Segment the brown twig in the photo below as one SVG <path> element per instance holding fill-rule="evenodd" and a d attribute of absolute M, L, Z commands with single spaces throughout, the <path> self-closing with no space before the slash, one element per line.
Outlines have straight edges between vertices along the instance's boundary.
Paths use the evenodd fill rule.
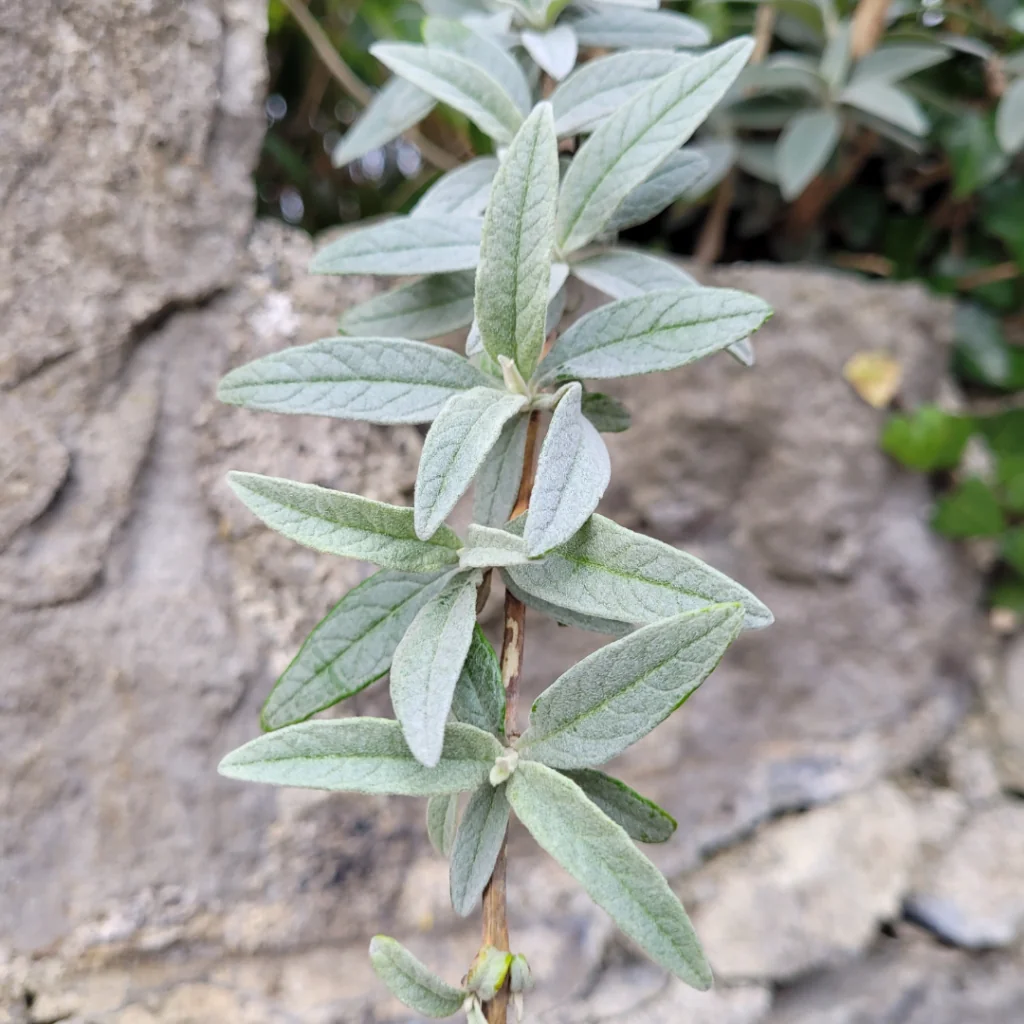
<path fill-rule="evenodd" d="M 322 63 L 350 97 L 361 106 L 366 106 L 373 98 L 373 93 L 341 58 L 328 36 L 301 0 L 281 0 L 305 35 Z M 416 146 L 425 159 L 439 169 L 448 170 L 458 166 L 458 160 L 423 136 L 416 128 L 404 132 L 402 136 Z"/>
<path fill-rule="evenodd" d="M 890 0 L 859 0 L 851 25 L 851 54 L 855 60 L 862 58 L 876 47 L 884 31 Z"/>
<path fill-rule="evenodd" d="M 735 191 L 735 169 L 731 169 L 719 184 L 702 226 L 698 242 L 694 254 L 695 259 L 702 265 L 710 265 L 718 261 L 723 251 L 729 214 Z"/>
<path fill-rule="evenodd" d="M 521 676 L 525 639 L 525 605 L 506 589 L 503 644 L 500 659 L 502 678 L 506 696 L 505 731 L 508 741 L 518 736 L 518 689 Z M 493 872 L 483 894 L 483 943 L 504 950 L 509 950 L 506 877 L 507 837 L 503 843 Z M 534 410 L 529 419 L 523 470 L 513 518 L 527 510 L 534 482 L 536 446 L 540 414 Z M 507 983 L 494 999 L 485 1004 L 486 1019 L 491 1024 L 507 1024 L 508 990 Z"/>
<path fill-rule="evenodd" d="M 770 51 L 777 15 L 776 7 L 772 4 L 760 4 L 757 9 L 754 22 L 754 32 L 755 46 L 750 58 L 749 64 L 757 64 L 762 62 Z"/>
<path fill-rule="evenodd" d="M 970 290 L 990 284 L 1012 280 L 1023 274 L 1021 269 L 1016 262 L 1005 262 L 983 268 L 958 278 L 955 283 L 958 290 Z"/>

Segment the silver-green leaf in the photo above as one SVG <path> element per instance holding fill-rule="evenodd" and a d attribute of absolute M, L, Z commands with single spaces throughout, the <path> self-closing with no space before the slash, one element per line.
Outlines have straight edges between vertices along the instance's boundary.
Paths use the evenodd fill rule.
<path fill-rule="evenodd" d="M 476 319 L 484 346 L 494 360 L 501 354 L 513 360 L 525 378 L 530 378 L 543 347 L 558 187 L 557 145 L 550 105 L 543 102 L 536 107 L 513 141 L 492 186 L 492 198 L 485 217 L 476 285 Z"/>
<path fill-rule="evenodd" d="M 432 275 L 376 296 L 345 311 L 338 324 L 344 334 L 425 340 L 438 337 L 469 325 L 473 317 L 474 273 L 464 272 Z"/>
<path fill-rule="evenodd" d="M 646 223 L 681 197 L 685 196 L 704 179 L 708 169 L 708 161 L 699 151 L 684 149 L 670 154 L 647 179 L 629 193 L 617 207 L 608 224 L 608 230 L 618 232 L 633 226 Z"/>
<path fill-rule="evenodd" d="M 881 79 L 867 79 L 853 82 L 843 90 L 839 97 L 842 102 L 852 106 L 916 136 L 923 136 L 928 133 L 930 125 L 929 119 L 918 102 L 905 91 Z"/>
<path fill-rule="evenodd" d="M 493 180 L 499 166 L 498 160 L 494 157 L 478 157 L 442 175 L 427 189 L 411 212 L 413 217 L 481 217 L 485 211 Z"/>
<path fill-rule="evenodd" d="M 462 917 L 468 916 L 477 904 L 492 873 L 505 836 L 510 810 L 504 785 L 491 786 L 489 782 L 473 792 L 459 825 L 450 860 L 450 893 L 453 909 Z"/>
<path fill-rule="evenodd" d="M 623 828 L 633 840 L 646 843 L 664 843 L 676 832 L 677 822 L 668 813 L 621 781 L 595 769 L 565 770 L 565 775 L 578 785 L 592 802 L 609 817 Z"/>
<path fill-rule="evenodd" d="M 440 593 L 421 607 L 394 652 L 391 668 L 391 701 L 407 744 L 417 760 L 429 767 L 436 765 L 441 757 L 447 719 L 451 708 L 454 691 L 468 653 L 476 620 L 476 594 L 481 578 L 478 572 L 461 573 L 450 580 Z"/>
<path fill-rule="evenodd" d="M 434 1019 L 452 1016 L 460 1010 L 467 995 L 467 991 L 450 986 L 432 972 L 397 941 L 384 935 L 377 935 L 370 941 L 369 954 L 374 971 L 398 1000 L 418 1014 Z"/>
<path fill-rule="evenodd" d="M 610 480 L 610 458 L 599 432 L 582 413 L 582 386 L 574 381 L 557 404 L 541 449 L 525 534 L 528 555 L 536 556 L 568 540 L 593 513 Z"/>
<path fill-rule="evenodd" d="M 503 754 L 503 747 L 493 736 L 465 723 L 448 724 L 438 765 L 428 768 L 415 759 L 404 740 L 398 721 L 365 717 L 300 723 L 256 738 L 226 756 L 218 767 L 220 774 L 233 779 L 285 786 L 381 795 L 432 796 L 477 789 L 486 782 L 496 758 Z"/>
<path fill-rule="evenodd" d="M 478 261 L 482 221 L 476 217 L 424 216 L 400 216 L 348 231 L 320 251 L 311 262 L 310 271 L 314 273 L 335 274 L 417 275 L 475 269 Z"/>
<path fill-rule="evenodd" d="M 508 574 L 504 572 L 503 580 L 507 589 L 523 603 L 564 626 L 570 626 L 592 632 L 614 636 L 620 636 L 630 632 L 634 628 L 632 623 L 592 616 L 545 600 L 519 587 Z"/>
<path fill-rule="evenodd" d="M 891 82 L 900 80 L 950 59 L 951 51 L 943 46 L 927 43 L 894 43 L 881 46 L 859 60 L 853 71 L 851 82 L 876 78 Z"/>
<path fill-rule="evenodd" d="M 581 46 L 617 49 L 651 48 L 660 49 L 695 48 L 706 46 L 711 42 L 711 33 L 703 23 L 685 15 L 669 11 L 630 10 L 609 4 L 597 11 L 584 13 L 570 22 Z"/>
<path fill-rule="evenodd" d="M 575 66 L 578 52 L 578 44 L 575 34 L 569 25 L 562 24 L 543 31 L 524 30 L 521 34 L 522 45 L 540 68 L 556 81 L 564 80 Z"/>
<path fill-rule="evenodd" d="M 565 672 L 536 700 L 531 711 L 530 725 L 519 744 L 519 753 L 557 768 L 593 767 L 607 762 L 653 730 L 692 694 L 716 666 L 743 626 L 743 610 L 738 604 L 711 606 L 648 625 L 598 650 Z"/>
<path fill-rule="evenodd" d="M 526 541 L 522 538 L 504 530 L 479 524 L 473 524 L 468 527 L 465 545 L 460 552 L 460 564 L 462 568 L 478 568 L 499 567 L 527 562 L 529 558 Z"/>
<path fill-rule="evenodd" d="M 1013 155 L 1024 149 L 1024 76 L 1011 82 L 1002 96 L 996 111 L 995 130 L 997 141 L 1005 153 Z"/>
<path fill-rule="evenodd" d="M 436 572 L 457 565 L 461 541 L 450 529 L 441 526 L 427 542 L 418 538 L 414 529 L 413 510 L 309 484 L 248 473 L 232 472 L 227 475 L 230 486 L 247 507 L 268 526 L 292 540 L 321 552 L 371 562 L 383 568 L 422 573 Z"/>
<path fill-rule="evenodd" d="M 452 713 L 457 721 L 468 723 L 499 737 L 504 736 L 505 696 L 498 659 L 493 647 L 477 624 L 455 691 L 452 704 Z"/>
<path fill-rule="evenodd" d="M 507 567 L 503 572 L 519 590 L 539 601 L 590 616 L 622 623 L 652 623 L 688 611 L 719 603 L 738 602 L 746 609 L 746 628 L 762 628 L 770 625 L 774 617 L 765 605 L 741 585 L 691 555 L 595 514 L 569 542 L 552 551 L 541 561 Z"/>
<path fill-rule="evenodd" d="M 576 154 L 561 185 L 555 240 L 563 252 L 570 252 L 587 243 L 603 229 L 622 200 L 674 151 L 686 141 L 728 89 L 750 56 L 752 41 L 742 37 L 718 47 L 660 79 L 622 105 L 598 127 Z"/>
<path fill-rule="evenodd" d="M 457 793 L 441 796 L 433 796 L 428 799 L 426 818 L 428 837 L 435 850 L 444 857 L 449 857 L 453 845 L 458 824 L 458 811 L 459 803 Z"/>
<path fill-rule="evenodd" d="M 518 415 L 526 404 L 525 396 L 506 393 L 490 387 L 478 387 L 450 398 L 437 416 L 425 440 L 418 469 L 414 498 L 416 535 L 424 539 L 431 538 L 472 482 L 475 475 L 498 440 L 506 423 Z"/>
<path fill-rule="evenodd" d="M 788 122 L 779 139 L 776 151 L 776 166 L 778 182 L 783 196 L 788 202 L 802 194 L 811 181 L 821 173 L 834 153 L 842 132 L 842 121 L 834 111 L 824 110 L 799 113 Z"/>
<path fill-rule="evenodd" d="M 634 845 L 625 831 L 592 803 L 574 782 L 540 763 L 523 762 L 508 783 L 508 797 L 514 811 L 539 844 L 586 890 L 592 899 L 610 915 L 622 931 L 641 946 L 652 959 L 691 986 L 706 991 L 712 984 L 711 972 L 686 913 L 662 875 Z"/>
<path fill-rule="evenodd" d="M 474 522 L 487 526 L 501 526 L 510 518 L 517 499 L 524 463 L 525 449 L 529 420 L 528 416 L 518 416 L 507 422 L 493 447 L 488 453 L 476 477 L 473 510 Z"/>
<path fill-rule="evenodd" d="M 631 416 L 628 410 L 621 402 L 609 395 L 591 392 L 583 395 L 582 406 L 583 413 L 596 429 L 603 433 L 614 433 L 623 432 L 629 428 L 631 421 Z"/>
<path fill-rule="evenodd" d="M 291 663 L 277 681 L 262 710 L 261 723 L 264 730 L 269 731 L 300 722 L 358 692 L 388 672 L 395 649 L 417 612 L 443 586 L 444 573 L 418 574 L 385 569 L 378 572 L 348 592 L 313 630 Z"/>
<path fill-rule="evenodd" d="M 523 115 L 516 102 L 493 76 L 481 68 L 477 63 L 449 50 L 404 43 L 376 43 L 369 51 L 393 71 L 429 94 L 464 114 L 486 134 L 503 144 L 510 141 L 522 122 Z"/>
<path fill-rule="evenodd" d="M 655 292 L 606 304 L 579 320 L 559 338 L 541 366 L 541 380 L 550 381 L 565 376 L 598 379 L 629 376 L 681 367 L 749 336 L 772 315 L 769 305 L 755 296 L 729 289 L 692 288 Z"/>
<path fill-rule="evenodd" d="M 343 166 L 386 144 L 417 124 L 432 111 L 436 103 L 434 98 L 398 76 L 389 80 L 374 97 L 359 117 L 347 130 L 332 153 L 332 161 L 335 167 Z"/>
<path fill-rule="evenodd" d="M 224 377 L 218 388 L 218 398 L 225 403 L 279 413 L 321 415 L 386 424 L 431 422 L 451 397 L 491 383 L 486 376 L 458 354 L 436 346 L 402 339 L 378 337 L 374 338 L 331 338 L 273 353 L 233 370 Z"/>
<path fill-rule="evenodd" d="M 674 263 L 640 251 L 617 247 L 589 256 L 572 264 L 571 271 L 575 277 L 614 299 L 630 298 L 653 291 L 699 287 L 698 282 Z"/>

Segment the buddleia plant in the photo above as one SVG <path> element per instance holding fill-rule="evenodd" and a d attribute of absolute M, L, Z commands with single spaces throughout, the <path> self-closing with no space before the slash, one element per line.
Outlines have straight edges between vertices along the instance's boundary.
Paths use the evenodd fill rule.
<path fill-rule="evenodd" d="M 374 563 L 380 570 L 344 596 L 315 629 L 276 684 L 262 711 L 263 734 L 224 758 L 219 771 L 235 779 L 325 790 L 427 798 L 427 831 L 435 847 L 450 859 L 451 906 L 464 917 L 483 904 L 482 949 L 458 985 L 441 980 L 393 939 L 378 935 L 369 946 L 373 966 L 391 991 L 419 1015 L 505 1022 L 509 997 L 519 1002 L 531 983 L 525 952 L 510 952 L 505 897 L 506 831 L 512 814 L 651 958 L 688 984 L 705 990 L 713 979 L 689 919 L 667 882 L 635 844 L 668 841 L 677 825 L 666 812 L 600 768 L 668 719 L 706 679 L 740 631 L 769 625 L 771 612 L 745 588 L 691 555 L 619 525 L 594 511 L 611 478 L 603 431 L 625 429 L 629 411 L 585 386 L 591 382 L 670 370 L 740 345 L 771 315 L 763 300 L 736 290 L 698 286 L 669 263 L 590 248 L 654 191 L 651 182 L 735 81 L 751 51 L 743 38 L 669 69 L 600 120 L 563 170 L 554 102 L 538 102 L 510 133 L 486 190 L 455 174 L 442 181 L 411 215 L 350 232 L 321 250 L 311 265 L 316 273 L 405 275 L 444 270 L 387 293 L 388 306 L 356 314 L 375 329 L 325 339 L 270 355 L 230 372 L 219 388 L 224 402 L 279 413 L 323 415 L 382 424 L 431 424 L 423 445 L 412 507 L 400 507 L 306 483 L 236 472 L 229 481 L 239 498 L 269 527 L 322 553 Z M 517 698 L 524 661 L 527 605 L 563 624 L 617 637 L 555 679 L 521 721 Z M 389 674 L 394 718 L 352 717 L 306 721 Z M 571 271 L 615 297 L 559 332 L 559 298 Z M 506 589 L 500 658 L 477 623 L 478 609 L 496 576 Z M 466 354 L 423 341 L 472 319 Z M 458 501 L 473 487 L 473 521 L 460 537 L 445 521 Z"/>

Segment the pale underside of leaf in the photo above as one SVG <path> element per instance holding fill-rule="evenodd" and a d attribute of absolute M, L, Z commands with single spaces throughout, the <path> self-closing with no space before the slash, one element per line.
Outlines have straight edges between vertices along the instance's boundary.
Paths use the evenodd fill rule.
<path fill-rule="evenodd" d="M 708 161 L 699 152 L 685 149 L 670 154 L 645 181 L 630 192 L 622 201 L 613 214 L 607 227 L 611 231 L 620 232 L 630 227 L 646 223 L 696 186 L 704 177 L 708 168 Z"/>
<path fill-rule="evenodd" d="M 572 273 L 580 280 L 614 299 L 630 298 L 653 291 L 699 287 L 698 283 L 687 273 L 675 264 L 644 252 L 618 247 L 586 257 L 571 264 Z"/>
<path fill-rule="evenodd" d="M 467 529 L 466 542 L 460 553 L 460 567 L 465 568 L 477 568 L 500 567 L 508 565 L 525 563 L 530 557 L 525 539 L 500 529 L 474 523 Z"/>
<path fill-rule="evenodd" d="M 634 845 L 625 831 L 597 808 L 571 780 L 539 763 L 521 763 L 508 785 L 508 796 L 513 809 L 541 847 L 581 884 L 595 902 L 610 914 L 622 931 L 640 945 L 651 958 L 693 987 L 704 990 L 712 986 L 711 972 L 686 913 L 662 875 Z"/>
<path fill-rule="evenodd" d="M 303 788 L 366 793 L 417 796 L 441 795 L 476 789 L 485 782 L 496 759 L 504 750 L 494 737 L 467 724 L 448 724 L 439 765 L 429 769 L 417 761 L 406 744 L 398 722 L 373 717 L 304 722 L 256 738 L 225 757 L 218 769 L 223 776 L 240 780 Z"/>
<path fill-rule="evenodd" d="M 449 856 L 453 845 L 458 824 L 458 811 L 459 803 L 457 793 L 441 796 L 433 796 L 428 799 L 426 818 L 428 837 L 436 852 L 445 857 Z"/>
<path fill-rule="evenodd" d="M 569 25 L 563 23 L 545 31 L 524 30 L 521 34 L 521 40 L 524 47 L 540 68 L 557 81 L 562 81 L 572 70 L 577 60 L 578 46 L 575 34 Z"/>
<path fill-rule="evenodd" d="M 623 828 L 633 840 L 646 843 L 661 843 L 670 839 L 677 827 L 677 822 L 656 804 L 639 794 L 623 782 L 595 769 L 567 770 L 564 774 L 579 786 L 590 800 L 609 817 Z"/>
<path fill-rule="evenodd" d="M 415 275 L 475 269 L 478 261 L 482 221 L 476 217 L 424 216 L 396 216 L 368 226 L 351 230 L 323 248 L 313 259 L 309 268 L 312 273 L 337 274 Z"/>
<path fill-rule="evenodd" d="M 391 701 L 408 747 L 421 764 L 435 766 L 441 757 L 447 721 L 455 689 L 471 643 L 476 617 L 476 594 L 481 574 L 460 574 L 449 581 L 441 592 L 420 609 L 395 650 L 391 667 Z"/>
<path fill-rule="evenodd" d="M 548 553 L 544 560 L 510 567 L 503 570 L 519 590 L 538 600 L 601 619 L 633 624 L 650 623 L 716 603 L 739 602 L 746 608 L 746 628 L 764 628 L 774 620 L 767 607 L 741 585 L 691 555 L 595 514 L 569 542 Z M 518 519 L 509 528 L 518 527 Z"/>
<path fill-rule="evenodd" d="M 743 612 L 738 604 L 712 606 L 649 625 L 598 650 L 565 672 L 533 704 L 529 726 L 520 743 L 520 753 L 556 768 L 594 767 L 609 761 L 659 725 L 694 692 L 713 670 L 743 626 Z"/>
<path fill-rule="evenodd" d="M 526 440 L 528 429 L 528 417 L 520 415 L 506 423 L 494 446 L 488 453 L 476 477 L 473 510 L 474 522 L 487 526 L 501 526 L 510 518 L 517 498 L 524 461 Z"/>
<path fill-rule="evenodd" d="M 485 211 L 493 180 L 499 165 L 496 157 L 478 157 L 444 174 L 428 188 L 411 212 L 412 216 L 442 217 L 446 216 L 463 217 L 481 217 Z"/>
<path fill-rule="evenodd" d="M 345 334 L 424 340 L 438 337 L 469 325 L 472 320 L 475 277 L 471 271 L 432 275 L 382 294 L 350 308 L 342 315 L 339 326 Z"/>
<path fill-rule="evenodd" d="M 487 783 L 472 793 L 458 829 L 450 861 L 450 892 L 453 909 L 462 917 L 468 916 L 479 901 L 484 888 L 492 873 L 505 836 L 510 811 L 504 785 L 494 787 Z"/>
<path fill-rule="evenodd" d="M 511 593 L 525 604 L 564 626 L 570 626 L 592 632 L 614 636 L 620 636 L 631 632 L 634 627 L 632 623 L 592 616 L 544 600 L 518 587 L 513 579 L 505 572 L 503 579 L 506 587 Z"/>
<path fill-rule="evenodd" d="M 313 630 L 294 659 L 277 681 L 262 710 L 261 726 L 268 731 L 299 722 L 360 691 L 388 671 L 395 648 L 419 609 L 444 585 L 445 573 L 423 574 L 381 570 L 347 593 Z"/>
<path fill-rule="evenodd" d="M 470 648 L 457 683 L 452 703 L 452 713 L 457 721 L 470 724 L 501 738 L 504 734 L 505 696 L 498 659 L 493 647 L 477 624 L 474 630 Z"/>
<path fill-rule="evenodd" d="M 395 940 L 379 934 L 370 943 L 369 954 L 374 971 L 395 997 L 412 1010 L 429 1018 L 440 1018 L 452 1016 L 460 1010 L 467 994 L 464 990 L 448 985 Z"/>
<path fill-rule="evenodd" d="M 383 568 L 424 573 L 439 571 L 456 565 L 461 542 L 449 528 L 441 527 L 428 542 L 417 538 L 413 523 L 413 509 L 395 506 L 309 484 L 247 473 L 233 472 L 228 475 L 228 483 L 246 506 L 268 526 L 292 540 L 318 551 L 374 563 Z"/>
<path fill-rule="evenodd" d="M 681 367 L 749 336 L 771 315 L 771 309 L 761 298 L 729 289 L 692 288 L 655 292 L 606 304 L 579 320 L 558 339 L 541 367 L 541 380 L 550 381 L 566 376 L 597 379 L 628 376 Z"/>
<path fill-rule="evenodd" d="M 398 76 L 389 80 L 374 97 L 359 117 L 347 130 L 331 154 L 334 167 L 344 166 L 383 146 L 417 124 L 432 111 L 436 103 L 434 98 Z"/>
<path fill-rule="evenodd" d="M 604 443 L 595 427 L 584 416 L 582 410 L 582 386 L 573 382 L 556 407 L 541 449 L 525 534 L 528 555 L 536 556 L 568 540 L 591 515 L 608 485 L 610 478 L 610 459 Z"/>
<path fill-rule="evenodd" d="M 490 387 L 479 387 L 453 397 L 438 414 L 424 442 L 415 485 L 415 526 L 417 536 L 425 539 L 433 536 L 469 486 L 488 454 L 497 442 L 506 423 L 518 415 L 526 404 L 524 396 L 504 393 Z"/>

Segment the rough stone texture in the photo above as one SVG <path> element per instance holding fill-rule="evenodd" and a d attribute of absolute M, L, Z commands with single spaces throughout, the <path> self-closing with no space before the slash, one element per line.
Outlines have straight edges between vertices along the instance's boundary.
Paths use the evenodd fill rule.
<path fill-rule="evenodd" d="M 409 503 L 421 433 L 220 408 L 210 395 L 224 370 L 264 352 L 332 333 L 341 306 L 371 294 L 372 281 L 324 281 L 304 274 L 312 243 L 281 225 L 253 226 L 250 172 L 261 134 L 263 0 L 11 2 L 0 11 L 0 132 L 6 147 L 0 180 L 0 732 L 5 784 L 0 801 L 0 1022 L 100 1024 L 407 1024 L 410 1015 L 387 997 L 369 969 L 364 947 L 375 930 L 390 930 L 455 981 L 478 945 L 476 923 L 456 921 L 447 904 L 446 867 L 424 840 L 421 802 L 277 791 L 227 782 L 213 773 L 218 756 L 255 732 L 258 704 L 315 619 L 367 570 L 295 547 L 258 526 L 222 484 L 229 466 L 286 475 Z M 679 837 L 652 854 L 675 876 L 731 845 L 678 888 L 693 890 L 716 962 L 747 964 L 768 916 L 785 925 L 789 954 L 750 972 L 762 980 L 698 996 L 640 960 L 578 888 L 515 830 L 510 880 L 514 943 L 530 955 L 539 982 L 531 1011 L 545 1021 L 622 1024 L 875 1024 L 909 991 L 950 1000 L 963 1022 L 1016 1019 L 1011 956 L 983 961 L 918 940 L 773 991 L 770 983 L 863 949 L 906 892 L 958 846 L 961 823 L 1005 808 L 1006 757 L 992 768 L 992 701 L 959 727 L 970 699 L 975 576 L 927 527 L 927 486 L 890 466 L 875 447 L 880 418 L 841 382 L 842 364 L 862 348 L 884 348 L 902 361 L 908 405 L 936 394 L 949 330 L 949 307 L 905 286 L 875 286 L 797 269 L 730 268 L 712 279 L 764 294 L 779 312 L 759 341 L 760 368 L 748 373 L 721 357 L 686 371 L 617 386 L 636 416 L 634 432 L 611 439 L 616 480 L 605 509 L 621 520 L 695 551 L 754 588 L 777 612 L 775 628 L 745 637 L 682 713 L 620 761 L 621 771 L 680 818 Z M 533 692 L 600 640 L 531 618 L 528 663 Z M 390 713 L 380 685 L 352 701 L 350 712 Z M 915 768 L 898 790 L 883 779 Z M 978 882 L 963 865 L 964 892 Z"/>
<path fill-rule="evenodd" d="M 999 775 L 1004 786 L 1024 793 L 1024 635 L 1018 635 L 1010 640 L 1003 658 L 998 660 L 986 677 L 984 691 L 986 705 L 989 712 L 990 727 L 995 737 L 995 749 Z"/>

